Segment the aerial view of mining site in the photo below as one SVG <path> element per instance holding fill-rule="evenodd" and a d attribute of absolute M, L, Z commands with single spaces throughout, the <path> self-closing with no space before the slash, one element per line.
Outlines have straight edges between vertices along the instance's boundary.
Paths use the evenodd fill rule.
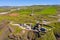
<path fill-rule="evenodd" d="M 60 40 L 60 0 L 0 0 L 0 40 Z"/>

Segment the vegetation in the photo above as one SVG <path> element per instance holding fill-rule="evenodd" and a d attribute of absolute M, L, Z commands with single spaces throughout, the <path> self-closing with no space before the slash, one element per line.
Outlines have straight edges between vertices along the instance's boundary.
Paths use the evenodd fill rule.
<path fill-rule="evenodd" d="M 0 12 L 4 12 L 9 11 L 9 9 L 0 8 Z"/>
<path fill-rule="evenodd" d="M 9 14 L 4 15 L 0 15 L 0 22 L 3 20 L 7 20 L 14 21 L 16 23 L 32 23 L 33 26 L 37 21 L 40 21 L 40 23 L 43 22 L 41 21 L 46 19 L 48 21 L 55 21 L 59 18 L 57 17 L 58 18 L 48 17 L 51 16 L 58 14 L 56 12 L 58 11 L 56 9 L 58 8 L 55 6 L 39 6 L 33 5 L 35 6 L 28 6 L 24 7 L 19 10 L 14 11 L 9 13 Z M 56 40 L 56 38 L 54 34 L 56 33 L 60 33 L 59 29 L 60 31 L 59 27 L 60 29 L 59 25 L 60 26 L 59 24 L 60 24 L 60 23 L 52 23 L 48 25 L 50 25 L 51 26 L 56 28 L 50 28 L 46 26 L 44 26 L 45 28 L 50 29 L 52 30 L 48 30 L 48 31 L 45 35 L 41 35 L 44 37 L 38 38 L 36 39 L 39 40 Z M 14 30 L 13 34 L 17 34 L 20 33 L 20 32 L 22 29 L 18 27 L 14 26 L 15 27 L 11 26 L 15 31 Z M 10 16 L 10 14 L 18 14 L 18 16 L 12 16 L 14 15 Z M 33 16 L 29 15 L 33 13 Z"/>

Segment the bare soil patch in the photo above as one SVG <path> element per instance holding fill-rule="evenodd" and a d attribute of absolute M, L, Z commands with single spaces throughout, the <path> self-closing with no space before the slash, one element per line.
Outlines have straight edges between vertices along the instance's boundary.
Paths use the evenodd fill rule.
<path fill-rule="evenodd" d="M 19 16 L 19 14 L 17 13 L 13 13 L 9 14 L 9 16 Z"/>

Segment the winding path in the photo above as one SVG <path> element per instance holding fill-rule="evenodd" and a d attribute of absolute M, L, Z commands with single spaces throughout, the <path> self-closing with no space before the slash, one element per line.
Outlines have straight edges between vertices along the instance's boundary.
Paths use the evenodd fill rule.
<path fill-rule="evenodd" d="M 25 27 L 21 26 L 18 24 L 13 24 L 13 22 L 10 22 L 11 25 L 17 26 L 22 29 L 27 29 Z"/>
<path fill-rule="evenodd" d="M 10 22 L 11 25 L 18 26 L 20 28 L 24 29 L 25 30 L 36 31 L 38 30 L 35 30 L 31 29 L 31 27 L 27 25 L 27 28 L 19 25 L 20 24 L 13 24 L 13 22 Z M 52 29 L 50 28 L 51 29 L 47 29 L 47 31 Z M 46 29 L 46 28 L 45 27 L 45 29 Z"/>
<path fill-rule="evenodd" d="M 41 23 L 43 24 L 48 24 L 46 25 L 56 22 L 60 22 L 60 19 L 59 19 L 55 21 L 45 22 Z"/>

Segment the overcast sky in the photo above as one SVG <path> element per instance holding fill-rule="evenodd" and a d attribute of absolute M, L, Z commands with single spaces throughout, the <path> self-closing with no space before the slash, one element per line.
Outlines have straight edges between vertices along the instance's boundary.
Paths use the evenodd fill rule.
<path fill-rule="evenodd" d="M 24 6 L 37 5 L 60 5 L 60 0 L 0 0 L 0 6 Z"/>

